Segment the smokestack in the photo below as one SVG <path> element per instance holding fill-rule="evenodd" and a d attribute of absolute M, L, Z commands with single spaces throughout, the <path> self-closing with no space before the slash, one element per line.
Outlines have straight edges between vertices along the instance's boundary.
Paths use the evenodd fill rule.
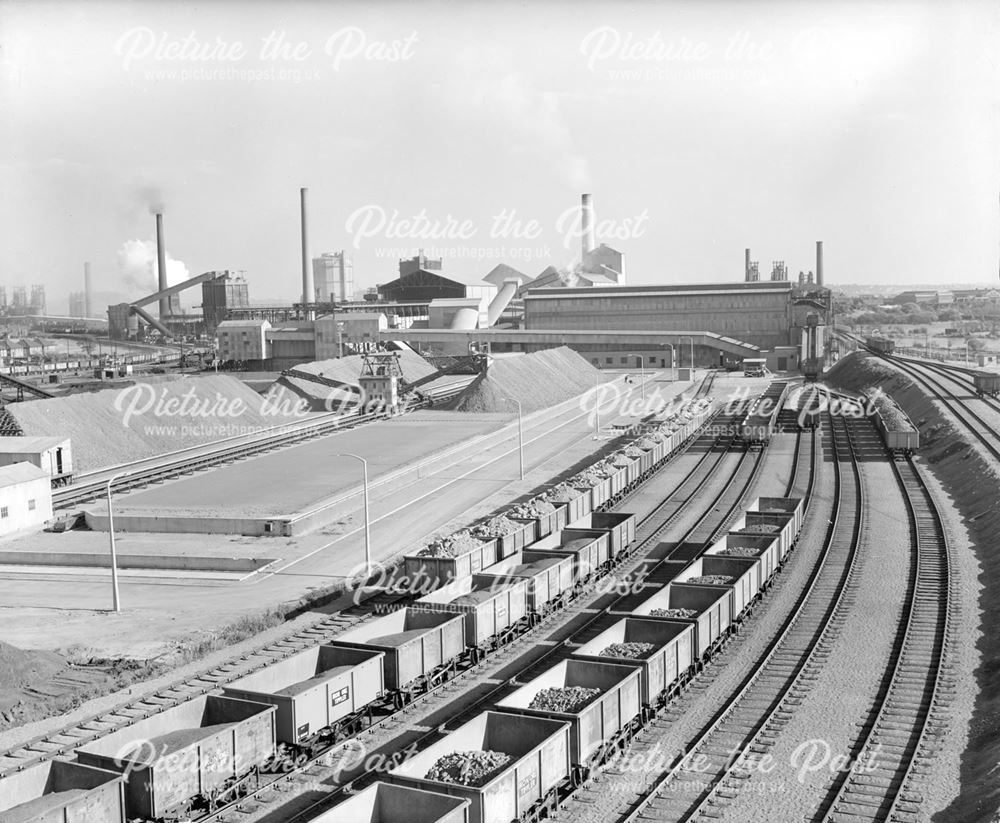
<path fill-rule="evenodd" d="M 162 213 L 156 213 L 155 217 L 156 221 L 157 254 L 158 270 L 158 290 L 162 291 L 167 288 L 167 278 L 165 257 L 166 257 L 163 233 L 163 224 Z M 159 317 L 161 321 L 168 316 L 170 312 L 169 303 L 169 298 L 161 298 L 159 301 Z"/>
<path fill-rule="evenodd" d="M 91 281 L 90 266 L 89 262 L 84 262 L 84 285 L 85 305 L 84 312 L 86 317 L 89 318 L 93 316 L 92 311 L 92 294 Z"/>
<path fill-rule="evenodd" d="M 815 279 L 816 285 L 821 287 L 824 285 L 823 280 L 823 241 L 816 241 L 816 270 Z"/>
<path fill-rule="evenodd" d="M 315 302 L 315 294 L 313 274 L 309 257 L 308 240 L 307 201 L 307 188 L 300 188 L 301 230 L 302 279 L 303 303 L 307 305 Z M 304 315 L 306 319 L 311 319 L 311 313 L 308 309 L 304 309 Z"/>
<path fill-rule="evenodd" d="M 582 249 L 584 256 L 595 248 L 593 212 L 592 207 L 591 194 L 582 194 Z"/>
<path fill-rule="evenodd" d="M 750 248 L 745 248 L 745 281 L 750 281 L 750 265 L 751 261 L 750 260 L 751 252 Z"/>

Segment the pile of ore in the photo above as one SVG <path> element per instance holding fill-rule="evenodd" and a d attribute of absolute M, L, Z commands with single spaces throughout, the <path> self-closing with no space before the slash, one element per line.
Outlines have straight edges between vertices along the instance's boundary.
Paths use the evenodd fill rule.
<path fill-rule="evenodd" d="M 649 614 L 654 617 L 675 618 L 690 618 L 696 616 L 697 612 L 695 610 L 683 608 L 659 608 L 651 610 Z"/>
<path fill-rule="evenodd" d="M 723 549 L 719 553 L 719 555 L 742 557 L 755 557 L 760 553 L 760 549 L 742 546 L 734 546 Z"/>
<path fill-rule="evenodd" d="M 521 503 L 514 506 L 507 512 L 506 516 L 511 518 L 526 519 L 536 518 L 552 512 L 556 509 L 552 504 L 545 500 L 541 499 L 536 499 L 525 503 Z"/>
<path fill-rule="evenodd" d="M 600 652 L 600 656 L 622 658 L 633 658 L 637 659 L 645 657 L 655 648 L 654 644 L 645 642 L 624 642 L 620 643 L 615 643 L 610 645 Z"/>
<path fill-rule="evenodd" d="M 470 532 L 473 536 L 482 540 L 489 540 L 504 536 L 518 530 L 521 526 L 513 522 L 503 515 L 498 515 L 485 522 L 478 524 L 472 528 Z"/>
<path fill-rule="evenodd" d="M 512 761 L 512 757 L 504 752 L 476 750 L 474 751 L 455 752 L 443 756 L 437 760 L 425 776 L 426 779 L 455 784 L 474 787 L 482 786 L 499 771 Z"/>
<path fill-rule="evenodd" d="M 703 575 L 691 578 L 685 582 L 694 584 L 717 585 L 728 585 L 733 581 L 734 577 L 725 575 Z"/>
<path fill-rule="evenodd" d="M 438 557 L 455 557 L 482 546 L 482 541 L 473 536 L 467 530 L 435 540 L 419 552 L 419 556 Z"/>
<path fill-rule="evenodd" d="M 555 712 L 572 713 L 600 694 L 601 689 L 575 686 L 546 688 L 536 694 L 530 703 L 529 708 Z"/>

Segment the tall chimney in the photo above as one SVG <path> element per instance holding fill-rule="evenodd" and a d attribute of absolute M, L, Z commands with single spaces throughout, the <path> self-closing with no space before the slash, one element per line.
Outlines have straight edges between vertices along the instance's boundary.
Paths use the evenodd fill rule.
<path fill-rule="evenodd" d="M 313 273 L 309 256 L 308 241 L 307 196 L 307 188 L 300 188 L 301 230 L 301 252 L 303 303 L 307 305 L 315 302 L 315 293 Z M 312 319 L 312 314 L 308 309 L 304 309 L 304 319 Z"/>
<path fill-rule="evenodd" d="M 591 194 L 582 194 L 582 249 L 584 256 L 595 248 L 593 211 L 591 199 Z"/>
<path fill-rule="evenodd" d="M 824 285 L 823 278 L 823 241 L 816 241 L 816 270 L 815 279 L 816 285 L 821 287 Z"/>
<path fill-rule="evenodd" d="M 751 281 L 750 272 L 750 260 L 751 252 L 750 248 L 745 248 L 745 281 Z"/>
<path fill-rule="evenodd" d="M 91 281 L 90 266 L 89 262 L 84 262 L 84 286 L 85 304 L 84 313 L 87 318 L 92 317 L 92 296 Z"/>
<path fill-rule="evenodd" d="M 161 213 L 156 213 L 157 263 L 158 261 L 158 290 L 162 291 L 167 288 L 167 278 L 165 257 L 166 257 L 163 233 L 163 221 Z M 169 298 L 161 298 L 159 301 L 159 317 L 161 321 L 170 314 Z"/>

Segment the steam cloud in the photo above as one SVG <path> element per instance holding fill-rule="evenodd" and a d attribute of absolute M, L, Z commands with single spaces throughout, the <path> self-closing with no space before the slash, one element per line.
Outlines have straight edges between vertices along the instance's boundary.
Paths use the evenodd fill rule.
<path fill-rule="evenodd" d="M 156 291 L 158 287 L 156 242 L 134 239 L 124 242 L 117 254 L 118 268 L 125 283 L 142 292 L 142 296 Z M 175 285 L 190 277 L 186 264 L 166 254 L 167 282 L 169 286 Z"/>

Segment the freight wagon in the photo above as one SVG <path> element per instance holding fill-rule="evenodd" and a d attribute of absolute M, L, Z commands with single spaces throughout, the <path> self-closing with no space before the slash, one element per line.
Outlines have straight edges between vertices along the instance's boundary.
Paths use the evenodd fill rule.
<path fill-rule="evenodd" d="M 976 371 L 973 375 L 974 386 L 977 393 L 981 396 L 988 395 L 996 398 L 1000 392 L 1000 373 Z"/>
<path fill-rule="evenodd" d="M 471 534 L 479 539 L 496 541 L 497 549 L 496 559 L 500 560 L 523 548 L 529 543 L 535 540 L 536 527 L 534 522 L 517 522 L 507 519 L 503 514 L 471 528 Z M 490 531 L 493 526 L 498 527 L 496 532 Z"/>
<path fill-rule="evenodd" d="M 532 542 L 564 527 L 567 522 L 568 510 L 566 504 L 559 503 L 555 504 L 540 500 L 533 500 L 518 505 L 507 511 L 506 515 L 509 519 L 519 522 L 535 522 L 534 532 L 527 542 Z"/>
<path fill-rule="evenodd" d="M 895 456 L 908 456 L 919 449 L 919 433 L 907 416 L 891 398 L 883 392 L 879 391 L 868 397 L 861 395 L 861 401 L 866 407 L 873 410 L 873 419 L 887 449 Z"/>
<path fill-rule="evenodd" d="M 275 706 L 210 695 L 201 696 L 135 722 L 129 726 L 110 733 L 77 749 L 79 763 L 126 774 L 125 807 L 129 819 L 157 820 L 173 815 L 180 818 L 193 811 L 210 811 L 256 787 L 260 766 L 274 756 L 276 748 Z"/>
<path fill-rule="evenodd" d="M 403 568 L 406 581 L 411 591 L 432 591 L 453 581 L 468 577 L 497 562 L 500 558 L 497 539 L 481 541 L 471 536 L 464 536 L 464 542 L 470 545 L 450 556 L 429 553 L 403 556 Z"/>
<path fill-rule="evenodd" d="M 639 669 L 642 703 L 652 712 L 669 702 L 687 681 L 694 669 L 694 627 L 689 623 L 626 617 L 573 651 L 572 658 L 635 666 Z M 645 644 L 651 647 L 638 657 L 628 657 L 623 654 L 624 644 Z"/>
<path fill-rule="evenodd" d="M 690 563 L 670 584 L 671 588 L 700 587 L 728 590 L 730 599 L 730 614 L 732 623 L 740 622 L 752 606 L 761 590 L 761 571 L 759 559 L 704 554 Z"/>
<path fill-rule="evenodd" d="M 594 512 L 570 524 L 568 528 L 575 529 L 604 530 L 608 532 L 610 544 L 609 550 L 611 559 L 619 558 L 630 549 L 636 538 L 636 516 L 630 513 L 614 512 Z"/>
<path fill-rule="evenodd" d="M 469 823 L 508 823 L 515 820 L 537 820 L 555 812 L 560 796 L 570 785 L 569 723 L 543 718 L 489 711 L 450 731 L 440 740 L 386 772 L 386 778 L 392 783 L 420 788 L 471 800 Z M 498 752 L 510 758 L 505 765 L 487 778 L 483 785 L 469 786 L 432 779 L 426 776 L 438 760 L 447 755 L 476 751 Z"/>
<path fill-rule="evenodd" d="M 572 522 L 578 520 L 593 511 L 591 489 L 576 489 L 566 483 L 562 483 L 541 494 L 541 498 L 557 506 L 564 506 L 566 510 L 566 522 Z"/>
<path fill-rule="evenodd" d="M 591 475 L 589 479 L 577 477 L 570 480 L 570 484 L 579 492 L 585 496 L 589 497 L 589 501 L 582 515 L 596 510 L 605 503 L 609 501 L 612 495 L 612 480 L 608 477 L 599 477 L 596 473 Z"/>
<path fill-rule="evenodd" d="M 123 787 L 124 779 L 120 773 L 64 760 L 50 760 L 8 775 L 0 780 L 0 821 L 12 823 L 124 823 L 126 816 Z"/>
<path fill-rule="evenodd" d="M 536 619 L 564 606 L 572 594 L 575 582 L 574 559 L 568 555 L 557 557 L 532 557 L 530 550 L 510 556 L 487 569 L 476 578 L 484 579 L 491 578 L 494 586 L 501 586 L 511 579 L 521 578 L 528 581 L 527 596 L 528 612 Z"/>
<path fill-rule="evenodd" d="M 466 655 L 464 618 L 461 614 L 417 610 L 413 608 L 403 608 L 392 613 L 366 621 L 361 625 L 340 634 L 331 642 L 331 646 L 377 650 L 383 654 L 383 675 L 388 697 L 396 708 L 409 702 L 417 695 L 432 688 L 455 673 L 458 662 Z"/>
<path fill-rule="evenodd" d="M 525 556 L 534 559 L 545 556 L 554 557 L 569 555 L 574 558 L 574 575 L 576 584 L 581 586 L 610 566 L 610 535 L 608 531 L 599 529 L 573 529 L 560 531 L 534 543 L 525 550 Z"/>
<path fill-rule="evenodd" d="M 780 561 L 783 561 L 795 543 L 803 522 L 805 500 L 800 498 L 759 497 L 750 502 L 746 510 L 729 528 L 729 532 L 751 535 L 775 535 L 779 538 L 780 548 Z"/>
<path fill-rule="evenodd" d="M 297 753 L 302 751 L 312 754 L 318 748 L 353 736 L 372 724 L 372 705 L 380 699 L 385 689 L 383 670 L 384 653 L 378 650 L 323 646 L 310 648 L 266 666 L 223 687 L 227 697 L 276 706 L 275 724 L 277 740 Z"/>
<path fill-rule="evenodd" d="M 762 591 L 768 588 L 781 563 L 780 542 L 776 535 L 765 535 L 741 532 L 736 533 L 730 532 L 708 548 L 705 552 L 705 556 L 730 556 L 753 560 L 758 564 Z"/>
<path fill-rule="evenodd" d="M 352 796 L 332 809 L 312 819 L 310 823 L 468 823 L 470 800 L 412 787 L 382 782 L 378 782 Z"/>
<path fill-rule="evenodd" d="M 741 438 L 749 446 L 766 446 L 775 430 L 778 416 L 784 404 L 790 385 L 787 381 L 772 381 L 761 395 L 754 401 L 741 425 Z"/>
<path fill-rule="evenodd" d="M 570 725 L 570 759 L 573 769 L 573 784 L 580 785 L 586 781 L 592 769 L 604 764 L 617 752 L 624 749 L 643 725 L 641 699 L 640 674 L 638 668 L 608 662 L 570 659 L 556 664 L 497 702 L 497 709 L 530 717 L 567 721 Z M 573 687 L 596 690 L 582 705 L 567 705 L 549 709 L 530 707 L 533 701 L 543 690 Z"/>
<path fill-rule="evenodd" d="M 475 576 L 454 581 L 432 593 L 417 600 L 412 606 L 413 610 L 441 611 L 459 613 L 464 616 L 465 636 L 466 647 L 472 651 L 473 662 L 477 662 L 480 655 L 504 645 L 528 628 L 527 611 L 527 595 L 528 581 L 523 579 L 513 579 L 501 587 L 495 589 L 491 578 L 482 579 Z"/>
<path fill-rule="evenodd" d="M 695 654 L 696 665 L 711 658 L 731 631 L 730 595 L 728 590 L 714 587 L 687 586 L 670 583 L 636 606 L 631 612 L 619 613 L 623 616 L 647 617 L 653 619 L 690 624 L 694 630 Z M 677 616 L 672 617 L 668 614 L 674 612 Z"/>
<path fill-rule="evenodd" d="M 865 344 L 868 349 L 874 353 L 882 355 L 893 355 L 895 348 L 895 341 L 889 338 L 882 336 L 874 336 L 868 336 L 865 340 Z"/>

